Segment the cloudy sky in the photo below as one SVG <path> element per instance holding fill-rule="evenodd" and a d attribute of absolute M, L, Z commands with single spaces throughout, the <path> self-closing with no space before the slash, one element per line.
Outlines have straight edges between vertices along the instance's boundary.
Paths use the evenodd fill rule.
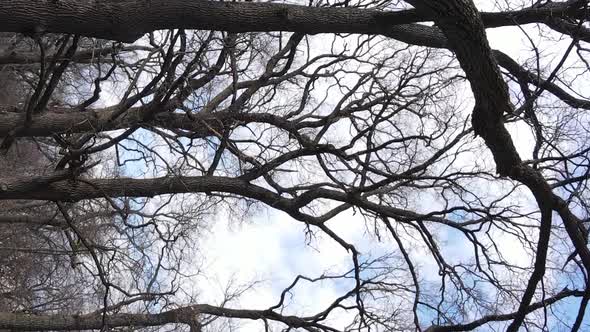
<path fill-rule="evenodd" d="M 265 309 L 277 303 L 283 290 L 299 275 L 314 278 L 326 274 L 339 274 L 347 272 L 353 267 L 350 253 L 332 239 L 318 231 L 310 235 L 307 228 L 284 213 L 264 207 L 260 207 L 245 218 L 240 218 L 222 211 L 209 217 L 198 241 L 193 262 L 187 264 L 200 273 L 191 280 L 201 302 L 219 304 L 228 288 L 234 291 L 247 287 L 247 291 L 227 305 L 236 308 Z M 329 222 L 330 228 L 342 238 L 356 247 L 362 255 L 364 261 L 390 254 L 399 257 L 399 250 L 395 242 L 388 236 L 377 236 L 372 229 L 372 224 L 353 210 L 348 210 Z M 287 298 L 285 312 L 291 314 L 312 314 L 324 309 L 337 298 L 354 287 L 354 282 L 350 279 L 315 283 L 302 281 Z M 530 27 L 518 28 L 488 29 L 488 37 L 493 48 L 502 50 L 521 63 L 529 60 L 534 53 L 525 32 L 536 42 L 542 40 L 537 29 Z M 447 256 L 458 262 L 472 260 L 473 248 L 460 234 L 441 227 L 436 234 Z M 420 268 L 420 278 L 426 283 L 431 282 L 434 286 L 439 281 L 437 264 L 409 235 L 404 240 L 413 260 Z M 498 233 L 498 237 L 505 236 L 500 248 L 507 260 L 515 264 L 526 265 L 531 263 L 530 251 L 524 249 L 514 238 Z M 522 125 L 508 125 L 521 156 L 526 160 L 532 157 L 533 136 L 529 128 Z M 417 212 L 441 209 L 436 197 L 425 195 L 412 203 Z M 540 45 L 545 55 L 558 61 L 569 40 L 564 40 L 552 46 Z M 310 38 L 313 51 L 319 53 L 330 45 L 330 36 L 315 36 Z M 351 316 L 338 311 L 331 319 L 337 327 L 343 328 L 350 322 Z M 464 91 L 457 90 L 458 99 L 466 99 L 460 112 L 470 112 L 470 93 L 464 85 Z M 467 155 L 457 163 L 491 160 L 490 154 L 484 151 L 478 155 Z M 524 190 L 518 200 L 524 206 L 534 207 L 534 202 Z M 242 325 L 242 331 L 261 330 L 262 322 L 252 322 Z M 564 315 L 575 315 L 575 302 L 561 307 Z M 491 1 L 478 1 L 479 9 L 492 10 L 496 7 Z M 131 166 L 126 169 L 126 174 L 133 175 L 140 172 L 139 166 Z M 429 319 L 429 312 L 423 309 L 421 317 L 426 326 Z M 105 98 L 105 103 L 116 98 L 112 95 Z M 335 101 L 339 96 L 331 96 Z"/>

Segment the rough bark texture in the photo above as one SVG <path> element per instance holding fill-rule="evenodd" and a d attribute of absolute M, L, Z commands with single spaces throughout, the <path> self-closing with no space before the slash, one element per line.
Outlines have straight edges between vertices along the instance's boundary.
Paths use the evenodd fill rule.
<path fill-rule="evenodd" d="M 44 32 L 69 33 L 127 42 L 134 41 L 144 34 L 155 30 L 180 28 L 189 29 L 222 30 L 236 32 L 261 31 L 289 31 L 313 34 L 318 33 L 351 33 L 380 34 L 392 37 L 411 33 L 414 27 L 401 24 L 434 20 L 430 12 L 410 10 L 395 12 L 348 8 L 325 8 L 278 4 L 274 3 L 249 3 L 206 1 L 158 0 L 80 0 L 37 1 L 15 0 L 8 0 L 0 3 L 0 31 L 28 33 Z M 549 18 L 584 15 L 584 11 L 571 9 L 565 5 L 548 8 L 529 8 L 518 11 L 502 13 L 484 13 L 483 17 L 486 24 L 492 27 L 539 22 L 543 22 Z"/>
<path fill-rule="evenodd" d="M 145 122 L 143 117 L 150 113 L 149 107 L 138 107 L 127 110 L 123 115 L 111 121 L 112 115 L 118 112 L 118 106 L 103 109 L 82 112 L 66 108 L 59 109 L 55 108 L 50 109 L 46 112 L 34 117 L 29 126 L 15 133 L 15 135 L 24 137 L 49 136 L 59 133 L 97 132 L 128 128 L 134 125 L 151 125 L 166 128 L 173 128 L 189 130 L 198 137 L 205 136 L 211 132 L 200 121 L 205 121 L 217 117 L 213 116 L 199 115 L 197 121 L 189 119 L 186 115 L 160 112 L 155 118 Z M 18 110 L 4 112 L 0 111 L 0 116 L 3 120 L 0 124 L 0 136 L 6 136 L 15 128 L 24 122 L 25 113 Z M 216 122 L 211 124 L 216 127 Z"/>
<path fill-rule="evenodd" d="M 121 178 L 117 179 L 94 179 L 89 182 L 61 180 L 67 174 L 63 172 L 63 176 L 59 175 L 55 177 L 38 177 L 32 181 L 16 179 L 4 179 L 0 185 L 0 199 L 31 199 L 77 201 L 87 199 L 105 197 L 152 197 L 161 194 L 195 192 L 218 191 L 248 196 L 271 203 L 278 196 L 265 189 L 234 178 L 199 176 L 201 177 L 168 177 L 148 179 Z"/>
<path fill-rule="evenodd" d="M 112 116 L 121 110 L 117 106 L 100 109 L 92 109 L 81 112 L 68 108 L 50 108 L 45 112 L 33 117 L 28 127 L 14 133 L 15 137 L 42 137 L 56 134 L 71 133 L 98 132 L 128 128 L 136 125 L 150 127 L 157 127 L 172 130 L 185 130 L 190 133 L 190 137 L 206 137 L 214 135 L 215 131 L 219 132 L 224 128 L 240 121 L 267 123 L 283 128 L 289 131 L 295 129 L 297 124 L 292 123 L 278 116 L 266 113 L 235 113 L 224 111 L 210 113 L 200 112 L 189 117 L 184 113 L 175 113 L 169 112 L 169 108 L 163 107 L 159 108 L 154 115 L 146 119 L 147 115 L 153 114 L 152 105 L 130 108 L 114 120 Z M 4 108 L 4 112 L 0 106 L 0 136 L 6 136 L 13 132 L 15 128 L 23 124 L 25 113 L 18 109 Z M 300 125 L 309 125 L 304 122 Z"/>
<path fill-rule="evenodd" d="M 79 1 L 67 0 L 35 2 L 12 0 L 3 2 L 0 8 L 0 31 L 72 33 L 127 42 L 132 42 L 144 34 L 155 30 L 179 28 L 192 29 L 223 30 L 235 32 L 260 31 L 275 31 L 282 30 L 307 33 L 334 32 L 385 33 L 391 25 L 415 22 L 417 18 L 415 11 L 393 12 L 384 12 L 369 10 L 342 8 L 317 8 L 301 6 L 266 3 L 244 3 L 211 1 L 149 0 L 106 1 L 88 0 Z"/>
<path fill-rule="evenodd" d="M 269 310 L 245 310 L 233 309 L 202 304 L 198 304 L 163 312 L 158 314 L 114 314 L 103 317 L 101 313 L 97 313 L 85 315 L 39 315 L 4 313 L 0 313 L 0 329 L 9 329 L 23 331 L 35 331 L 58 330 L 66 331 L 79 330 L 97 330 L 107 326 L 111 328 L 118 327 L 139 327 L 160 326 L 173 323 L 194 324 L 199 314 L 207 314 L 226 317 L 257 320 L 262 319 L 283 322 L 293 327 L 314 326 L 321 326 L 321 324 L 310 322 L 298 317 L 281 315 Z"/>

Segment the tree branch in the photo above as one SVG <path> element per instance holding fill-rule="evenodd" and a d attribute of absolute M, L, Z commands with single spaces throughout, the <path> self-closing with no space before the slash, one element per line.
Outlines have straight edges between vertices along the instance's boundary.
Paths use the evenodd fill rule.
<path fill-rule="evenodd" d="M 127 0 L 123 1 L 107 0 L 67 0 L 35 2 L 23 0 L 12 0 L 0 2 L 0 31 L 27 33 L 49 32 L 56 33 L 67 33 L 126 42 L 133 42 L 146 33 L 163 29 L 188 29 L 221 30 L 231 32 L 274 31 L 289 31 L 309 34 L 324 33 L 347 33 L 380 34 L 395 38 L 395 35 L 410 33 L 414 27 L 402 25 L 410 23 L 432 21 L 437 18 L 428 11 L 412 10 L 390 11 L 381 11 L 368 9 L 312 7 L 271 3 L 199 1 L 165 0 Z M 545 23 L 549 18 L 587 17 L 587 13 L 564 2 L 545 8 L 526 8 L 521 10 L 495 13 L 482 13 L 482 17 L 487 26 L 494 27 L 533 23 Z"/>

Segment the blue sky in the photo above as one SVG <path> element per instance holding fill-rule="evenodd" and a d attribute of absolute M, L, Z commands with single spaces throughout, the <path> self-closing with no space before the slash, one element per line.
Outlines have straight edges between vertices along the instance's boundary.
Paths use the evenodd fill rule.
<path fill-rule="evenodd" d="M 262 206 L 245 218 L 239 218 L 222 210 L 203 221 L 206 231 L 202 232 L 194 257 L 194 264 L 199 270 L 198 276 L 188 281 L 199 291 L 199 300 L 215 304 L 220 301 L 228 283 L 237 288 L 256 282 L 254 287 L 232 303 L 234 307 L 265 309 L 277 302 L 281 292 L 299 274 L 316 277 L 326 273 L 336 274 L 345 272 L 353 268 L 350 254 L 326 235 L 316 230 L 314 238 L 307 236 L 305 226 L 283 213 Z M 363 261 L 390 253 L 397 257 L 397 262 L 402 266 L 399 249 L 389 236 L 376 237 L 371 226 L 361 215 L 350 210 L 329 221 L 330 228 L 347 241 L 354 244 L 362 254 Z M 326 307 L 333 300 L 354 286 L 351 280 L 313 284 L 304 281 L 295 289 L 286 311 L 296 314 L 311 314 Z M 522 32 L 516 28 L 489 29 L 488 36 L 493 48 L 497 48 L 520 60 L 529 58 L 531 54 Z M 404 235 L 404 240 L 425 284 L 434 289 L 440 284 L 438 280 L 438 267 L 423 246 L 408 233 Z M 461 233 L 446 228 L 433 226 L 440 243 L 444 244 L 444 251 L 450 259 L 463 262 L 473 260 L 473 249 Z M 520 248 L 520 244 L 509 236 L 498 234 L 503 240 L 501 249 L 507 259 L 516 264 L 528 264 L 531 260 L 530 251 Z M 520 153 L 526 159 L 531 157 L 533 137 L 529 129 L 521 125 L 510 125 L 509 128 Z M 441 208 L 441 202 L 431 195 L 417 195 L 412 202 L 412 207 L 422 212 Z M 123 173 L 128 176 L 151 176 L 152 172 L 145 173 L 148 169 L 141 163 L 134 162 L 127 165 Z M 327 36 L 310 37 L 313 51 L 319 52 L 330 48 Z M 484 163 L 491 160 L 488 151 L 475 155 L 467 155 L 456 163 L 468 165 L 474 160 Z M 470 92 L 457 90 L 457 99 L 464 99 L 459 112 L 470 112 Z M 560 306 L 564 316 L 575 315 L 577 301 L 569 300 Z M 340 312 L 332 318 L 337 327 L 344 327 L 350 320 L 350 316 Z M 534 207 L 530 196 L 522 191 L 521 203 L 526 207 Z M 144 142 L 150 139 L 151 135 L 140 129 L 134 136 Z M 252 322 L 244 325 L 243 331 L 260 330 L 260 323 Z M 327 109 L 338 99 L 338 95 L 331 95 L 322 107 Z M 421 317 L 426 326 L 433 317 L 423 308 Z M 501 192 L 502 186 L 481 188 L 482 192 Z M 335 137 L 346 138 L 348 134 L 336 128 L 332 133 Z M 203 156 L 211 158 L 212 149 L 202 151 Z M 175 159 L 164 147 L 161 154 Z M 133 153 L 123 152 L 123 158 L 133 158 Z M 459 214 L 448 218 L 462 220 Z M 560 284 L 561 280 L 551 280 L 556 284 Z M 530 34 L 539 33 L 531 28 Z M 491 2 L 479 2 L 488 6 Z"/>

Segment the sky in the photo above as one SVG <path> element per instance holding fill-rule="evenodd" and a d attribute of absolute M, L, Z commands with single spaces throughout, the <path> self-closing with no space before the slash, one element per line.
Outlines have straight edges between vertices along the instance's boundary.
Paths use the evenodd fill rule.
<path fill-rule="evenodd" d="M 277 302 L 281 292 L 297 275 L 318 276 L 327 271 L 342 271 L 351 268 L 350 255 L 341 247 L 325 236 L 320 236 L 307 245 L 303 226 L 284 214 L 265 210 L 251 220 L 237 225 L 227 221 L 224 217 L 216 218 L 214 228 L 202 247 L 203 259 L 208 262 L 205 267 L 214 273 L 204 288 L 208 289 L 204 298 L 208 298 L 210 293 L 217 294 L 210 297 L 214 301 L 221 293 L 226 283 L 234 279 L 246 282 L 253 280 L 264 280 L 251 291 L 245 294 L 234 305 L 239 307 L 264 309 Z M 332 229 L 349 242 L 355 244 L 363 254 L 376 255 L 386 252 L 400 253 L 391 239 L 378 240 L 370 233 L 361 217 L 347 212 L 330 223 Z M 305 284 L 297 288 L 296 296 L 288 307 L 289 313 L 312 313 L 322 309 L 343 292 L 342 285 L 330 283 L 323 283 L 315 287 Z M 488 37 L 493 48 L 499 49 L 518 59 L 527 49 L 523 36 L 516 28 L 489 29 Z M 472 249 L 456 232 L 445 229 L 439 235 L 449 257 L 458 261 L 471 259 Z M 508 126 L 520 154 L 527 159 L 532 157 L 533 136 L 529 129 L 521 125 Z M 530 264 L 530 255 L 514 239 L 506 238 L 504 251 L 508 260 L 517 264 Z M 438 280 L 437 265 L 420 250 L 414 250 L 412 258 L 421 266 L 422 278 L 427 279 Z M 249 323 L 242 331 L 254 331 L 262 328 L 262 323 Z M 577 301 L 567 305 L 565 311 L 574 317 Z M 345 315 L 338 317 L 341 327 L 346 326 L 349 321 Z M 427 321 L 429 314 L 425 309 L 422 313 L 424 327 L 428 326 Z M 431 203 L 428 199 L 422 203 L 427 211 Z M 529 196 L 528 204 L 534 204 Z"/>
<path fill-rule="evenodd" d="M 307 228 L 284 213 L 264 207 L 260 207 L 243 219 L 224 211 L 209 215 L 203 222 L 205 226 L 199 233 L 192 261 L 186 265 L 197 274 L 187 281 L 197 294 L 198 301 L 219 305 L 229 287 L 232 291 L 247 290 L 227 306 L 237 308 L 265 309 L 277 303 L 283 290 L 300 274 L 312 278 L 325 274 L 338 274 L 348 272 L 352 267 L 351 254 L 320 231 L 310 238 Z M 393 239 L 386 236 L 378 237 L 373 231 L 370 224 L 358 213 L 348 210 L 329 222 L 330 228 L 342 238 L 356 246 L 366 260 L 392 254 L 398 258 L 390 261 L 403 270 L 403 265 L 399 259 L 400 251 Z M 288 298 L 284 313 L 305 315 L 318 312 L 355 285 L 350 280 L 313 283 L 302 281 Z M 526 27 L 523 31 L 516 28 L 489 29 L 487 33 L 491 46 L 508 54 L 521 63 L 531 57 L 531 51 L 524 31 L 528 32 L 534 39 L 539 38 L 537 30 Z M 472 259 L 473 250 L 460 234 L 447 228 L 439 227 L 436 234 L 447 256 L 458 262 Z M 413 261 L 420 267 L 420 278 L 435 285 L 438 281 L 438 268 L 436 264 L 418 243 L 407 234 L 404 238 Z M 497 232 L 496 237 L 503 238 L 500 248 L 508 261 L 523 265 L 530 264 L 532 255 L 511 237 Z M 516 124 L 508 126 L 519 153 L 526 159 L 532 158 L 533 135 L 528 127 Z M 414 202 L 414 207 L 421 212 L 441 208 L 437 197 L 424 196 Z M 330 320 L 336 327 L 343 328 L 350 323 L 351 315 L 338 311 Z M 312 49 L 317 52 L 329 46 L 328 36 L 313 36 Z M 463 90 L 457 90 L 458 99 L 467 100 L 460 111 L 470 112 L 468 86 L 463 85 Z M 468 164 L 475 159 L 481 161 L 490 160 L 490 154 L 484 150 L 480 156 L 469 155 L 456 162 Z M 255 331 L 263 328 L 262 322 L 247 322 L 240 326 L 239 331 Z M 520 192 L 519 202 L 525 207 L 534 208 L 534 202 L 527 192 Z M 125 167 L 125 173 L 131 176 L 144 175 L 140 165 L 134 164 Z M 564 45 L 569 44 L 566 39 L 545 52 L 554 53 L 557 62 Z M 575 314 L 576 303 L 572 302 L 560 307 L 564 315 Z M 423 308 L 420 312 L 424 327 L 428 326 L 432 314 Z M 487 1 L 477 1 L 481 9 L 494 10 L 493 5 Z M 103 96 L 107 105 L 109 99 L 114 99 L 115 94 Z M 326 104 L 335 103 L 337 96 L 331 96 Z M 490 188 L 491 191 L 502 188 Z"/>

